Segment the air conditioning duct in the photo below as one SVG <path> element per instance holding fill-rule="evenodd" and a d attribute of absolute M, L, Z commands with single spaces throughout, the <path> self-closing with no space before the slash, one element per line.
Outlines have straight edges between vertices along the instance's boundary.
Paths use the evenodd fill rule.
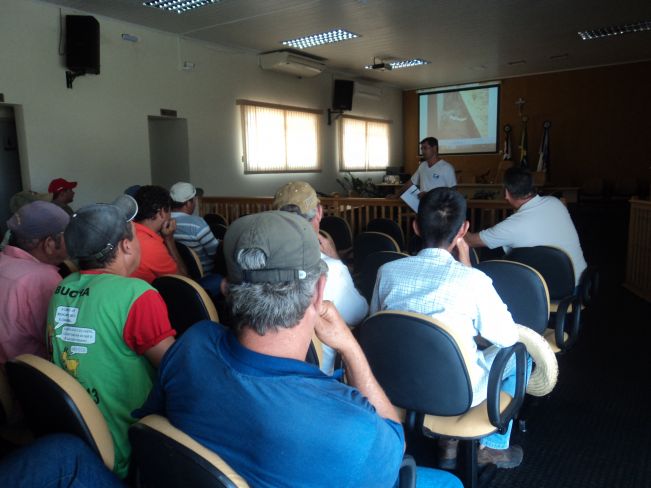
<path fill-rule="evenodd" d="M 260 65 L 262 69 L 281 72 L 299 77 L 313 77 L 318 75 L 327 68 L 322 62 L 302 55 L 287 51 L 276 51 L 274 52 L 266 53 L 259 55 Z"/>

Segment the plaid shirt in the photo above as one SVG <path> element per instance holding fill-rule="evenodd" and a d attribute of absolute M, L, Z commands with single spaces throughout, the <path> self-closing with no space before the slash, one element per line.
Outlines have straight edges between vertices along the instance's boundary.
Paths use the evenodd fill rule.
<path fill-rule="evenodd" d="M 501 347 L 513 345 L 518 339 L 518 333 L 510 314 L 492 285 L 492 281 L 482 272 L 459 263 L 445 250 L 428 247 L 415 256 L 393 261 L 382 266 L 379 271 L 370 307 L 371 314 L 381 310 L 396 310 L 414 312 L 430 316 L 457 328 L 463 338 L 462 347 L 474 353 L 477 361 L 468 367 L 473 387 L 473 407 L 485 399 L 489 370 L 495 355 Z M 498 347 L 490 347 L 482 352 L 478 350 L 474 338 L 478 334 Z"/>

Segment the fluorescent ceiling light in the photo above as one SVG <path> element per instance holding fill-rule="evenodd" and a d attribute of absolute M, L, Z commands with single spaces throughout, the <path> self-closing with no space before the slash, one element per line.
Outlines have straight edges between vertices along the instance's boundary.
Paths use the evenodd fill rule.
<path fill-rule="evenodd" d="M 432 62 L 421 59 L 410 59 L 408 60 L 398 60 L 386 61 L 369 65 L 364 66 L 365 69 L 374 70 L 383 70 L 381 71 L 389 70 L 406 68 L 430 64 Z"/>
<path fill-rule="evenodd" d="M 221 0 L 151 0 L 143 2 L 144 7 L 145 6 L 153 7 L 175 12 L 180 14 L 190 10 L 219 2 Z"/>
<path fill-rule="evenodd" d="M 299 49 L 303 49 L 320 45 L 338 42 L 354 38 L 361 37 L 357 34 L 341 29 L 337 29 L 331 31 L 289 40 L 287 40 L 280 42 L 284 45 Z"/>
<path fill-rule="evenodd" d="M 577 32 L 579 36 L 583 40 L 587 40 L 598 39 L 628 33 L 650 31 L 651 29 L 651 21 L 643 21 L 639 22 L 617 26 L 613 26 Z"/>

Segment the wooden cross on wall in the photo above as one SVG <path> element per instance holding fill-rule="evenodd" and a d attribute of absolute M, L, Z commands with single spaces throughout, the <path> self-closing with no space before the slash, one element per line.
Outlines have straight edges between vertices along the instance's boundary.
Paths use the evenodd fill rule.
<path fill-rule="evenodd" d="M 519 97 L 516 101 L 515 103 L 518 107 L 519 115 L 522 116 L 524 108 L 525 103 L 526 103 L 524 99 L 521 97 Z"/>

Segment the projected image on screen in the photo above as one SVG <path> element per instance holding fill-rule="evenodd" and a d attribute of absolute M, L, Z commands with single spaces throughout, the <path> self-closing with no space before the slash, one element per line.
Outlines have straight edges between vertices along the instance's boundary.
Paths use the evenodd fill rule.
<path fill-rule="evenodd" d="M 420 140 L 429 136 L 435 136 L 439 141 L 439 154 L 480 153 L 492 153 L 497 151 L 498 106 L 499 92 L 499 86 L 482 87 L 420 94 Z"/>

